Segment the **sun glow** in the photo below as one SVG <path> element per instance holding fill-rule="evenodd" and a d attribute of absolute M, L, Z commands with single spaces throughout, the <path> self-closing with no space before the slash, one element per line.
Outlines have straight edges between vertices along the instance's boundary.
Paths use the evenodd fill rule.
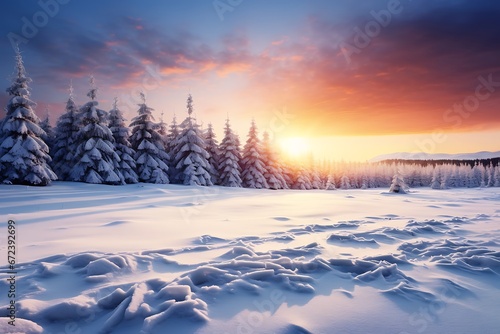
<path fill-rule="evenodd" d="M 309 158 L 311 153 L 311 146 L 310 142 L 307 138 L 299 137 L 288 137 L 286 138 L 282 138 L 278 140 L 279 147 L 285 158 L 292 160 L 304 160 Z"/>

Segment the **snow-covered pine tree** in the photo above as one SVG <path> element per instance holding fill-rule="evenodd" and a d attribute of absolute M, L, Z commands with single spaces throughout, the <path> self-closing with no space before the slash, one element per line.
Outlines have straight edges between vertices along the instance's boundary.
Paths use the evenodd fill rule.
<path fill-rule="evenodd" d="M 485 176 L 485 169 L 483 165 L 477 162 L 474 166 L 471 171 L 470 180 L 470 187 L 485 187 L 484 174 Z"/>
<path fill-rule="evenodd" d="M 448 189 L 450 181 L 449 181 L 451 174 L 451 170 L 449 167 L 449 165 L 443 165 L 443 167 L 441 171 L 441 178 L 440 189 Z"/>
<path fill-rule="evenodd" d="M 441 174 L 441 170 L 440 166 L 436 165 L 433 172 L 432 179 L 430 186 L 433 189 L 441 189 L 441 181 L 442 179 Z"/>
<path fill-rule="evenodd" d="M 289 189 L 293 187 L 294 179 L 294 172 L 292 167 L 289 163 L 283 162 L 281 165 L 281 166 L 283 173 L 283 175 L 287 188 L 285 189 Z"/>
<path fill-rule="evenodd" d="M 494 186 L 496 187 L 500 187 L 500 165 L 497 165 L 494 169 Z"/>
<path fill-rule="evenodd" d="M 50 123 L 50 115 L 48 107 L 46 109 L 46 115 L 44 119 L 40 122 L 40 127 L 44 130 L 45 134 L 41 137 L 47 145 L 49 147 L 49 151 L 52 152 L 53 151 L 53 147 L 55 136 L 54 130 L 53 129 Z"/>
<path fill-rule="evenodd" d="M 485 171 L 486 175 L 485 174 L 486 182 L 486 186 L 489 187 L 493 187 L 494 185 L 494 167 L 492 162 L 490 162 Z"/>
<path fill-rule="evenodd" d="M 329 174 L 328 177 L 325 188 L 327 190 L 336 190 L 335 182 L 333 174 Z"/>
<path fill-rule="evenodd" d="M 301 167 L 300 167 L 298 171 L 297 170 L 296 178 L 292 186 L 293 189 L 306 190 L 311 190 L 312 188 L 312 183 L 310 178 L 309 173 L 305 168 Z"/>
<path fill-rule="evenodd" d="M 123 176 L 118 168 L 120 160 L 119 156 L 115 151 L 114 138 L 107 124 L 108 112 L 98 108 L 98 103 L 96 100 L 97 89 L 95 86 L 94 79 L 91 75 L 90 80 L 91 87 L 87 95 L 91 100 L 81 107 L 78 115 L 81 127 L 76 136 L 76 141 L 75 164 L 70 172 L 69 180 L 97 184 L 103 184 L 116 185 L 123 184 Z"/>
<path fill-rule="evenodd" d="M 467 186 L 468 188 L 472 188 L 479 187 L 481 182 L 480 173 L 477 168 L 477 162 L 472 168 L 468 169 L 467 174 Z"/>
<path fill-rule="evenodd" d="M 162 112 L 160 117 L 160 121 L 157 125 L 157 130 L 161 137 L 163 142 L 165 151 L 167 151 L 168 138 L 167 137 L 167 125 L 164 121 L 164 113 Z"/>
<path fill-rule="evenodd" d="M 220 145 L 220 159 L 218 169 L 219 179 L 219 183 L 221 186 L 232 187 L 242 187 L 241 172 L 239 161 L 241 160 L 241 156 L 238 136 L 231 130 L 229 119 L 227 119 L 224 131 L 224 137 Z"/>
<path fill-rule="evenodd" d="M 168 146 L 167 144 L 167 149 L 173 149 L 175 146 L 175 141 L 179 136 L 180 132 L 179 127 L 177 123 L 176 116 L 174 115 L 173 119 L 168 131 L 167 136 L 167 140 Z"/>
<path fill-rule="evenodd" d="M 363 189 L 368 189 L 369 187 L 369 181 L 368 177 L 366 173 L 363 173 L 361 177 L 361 183 L 360 188 Z"/>
<path fill-rule="evenodd" d="M 219 177 L 218 173 L 220 160 L 220 152 L 219 145 L 217 141 L 216 136 L 214 132 L 213 127 L 210 122 L 204 136 L 205 142 L 205 148 L 209 155 L 208 161 L 210 166 L 210 174 L 212 178 L 212 184 L 219 184 Z"/>
<path fill-rule="evenodd" d="M 181 125 L 182 130 L 179 136 L 174 149 L 175 154 L 173 167 L 175 168 L 174 177 L 174 182 L 186 185 L 192 185 L 209 186 L 213 185 L 210 173 L 209 155 L 205 148 L 205 141 L 201 130 L 192 114 L 194 110 L 192 96 L 190 94 L 187 100 L 187 109 L 188 115 Z"/>
<path fill-rule="evenodd" d="M 179 125 L 177 123 L 176 117 L 174 113 L 174 116 L 166 137 L 166 151 L 170 157 L 169 162 L 169 175 L 171 180 L 175 179 L 175 175 L 176 169 L 172 167 L 174 166 L 174 157 L 178 154 L 175 151 L 179 137 L 180 133 Z"/>
<path fill-rule="evenodd" d="M 408 188 L 406 184 L 403 177 L 399 172 L 394 175 L 391 186 L 390 187 L 389 192 L 396 193 L 404 194 L 408 192 Z"/>
<path fill-rule="evenodd" d="M 460 187 L 464 187 L 464 188 L 468 187 L 468 182 L 469 184 L 468 177 L 469 179 L 470 166 L 467 164 L 461 164 L 459 170 L 459 177 Z"/>
<path fill-rule="evenodd" d="M 127 183 L 129 184 L 138 182 L 138 176 L 135 171 L 136 165 L 134 158 L 136 152 L 131 147 L 129 140 L 130 132 L 129 128 L 125 124 L 125 120 L 122 113 L 118 107 L 118 99 L 115 98 L 112 110 L 109 113 L 109 127 L 112 133 L 115 143 L 115 150 L 120 159 L 118 168 L 122 177 L 122 183 Z"/>
<path fill-rule="evenodd" d="M 60 180 L 68 180 L 70 172 L 75 163 L 76 141 L 76 136 L 80 129 L 79 127 L 78 110 L 74 100 L 72 84 L 69 89 L 70 92 L 66 106 L 65 111 L 59 118 L 56 125 L 54 143 L 52 153 L 53 160 L 52 164 L 54 172 L 56 173 Z"/>
<path fill-rule="evenodd" d="M 347 189 L 351 189 L 351 185 L 349 177 L 347 175 L 343 175 L 340 179 L 340 188 L 345 190 Z"/>
<path fill-rule="evenodd" d="M 320 176 L 319 171 L 316 167 L 310 167 L 312 168 L 310 171 L 310 177 L 312 189 L 322 189 L 324 188 L 323 183 Z"/>
<path fill-rule="evenodd" d="M 163 141 L 161 136 L 157 130 L 157 125 L 152 114 L 152 109 L 146 105 L 146 99 L 144 93 L 139 93 L 143 103 L 139 104 L 138 116 L 134 117 L 130 125 L 132 129 L 132 133 L 129 140 L 131 144 L 132 149 L 136 152 L 134 157 L 136 164 L 136 171 L 140 182 L 150 183 L 165 184 L 169 183 L 168 172 L 169 168 L 167 164 L 170 158 L 165 150 Z"/>
<path fill-rule="evenodd" d="M 248 138 L 244 147 L 241 161 L 240 162 L 242 183 L 243 187 L 260 189 L 269 187 L 264 176 L 266 169 L 262 157 L 262 153 L 261 144 L 258 136 L 256 124 L 253 119 L 251 125 L 248 135 Z"/>
<path fill-rule="evenodd" d="M 452 188 L 460 187 L 459 173 L 459 169 L 458 166 L 454 165 L 453 164 L 450 168 L 450 173 L 449 177 L 447 181 L 447 185 Z"/>
<path fill-rule="evenodd" d="M 49 148 L 42 138 L 46 134 L 39 125 L 40 120 L 33 111 L 35 103 L 29 99 L 30 94 L 29 84 L 32 80 L 27 76 L 20 51 L 16 49 L 16 72 L 11 86 L 7 89 L 10 99 L 6 107 L 6 116 L 0 123 L 0 180 L 5 183 L 12 184 L 22 184 L 44 186 L 57 179 L 56 175 L 49 166 L 51 159 L 49 155 Z"/>
<path fill-rule="evenodd" d="M 263 135 L 262 147 L 262 154 L 263 160 L 265 167 L 265 171 L 264 176 L 270 189 L 288 189 L 287 183 L 284 177 L 283 173 L 283 169 L 277 158 L 278 153 L 274 149 L 269 137 L 269 135 L 266 130 Z"/>

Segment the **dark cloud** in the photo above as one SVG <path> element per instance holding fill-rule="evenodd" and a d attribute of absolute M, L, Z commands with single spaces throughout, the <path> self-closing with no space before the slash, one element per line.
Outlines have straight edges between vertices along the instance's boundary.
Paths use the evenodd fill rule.
<path fill-rule="evenodd" d="M 243 34 L 227 34 L 222 39 L 223 48 L 215 50 L 191 32 L 173 27 L 166 31 L 140 19 L 125 17 L 104 25 L 98 29 L 86 29 L 69 21 L 55 20 L 35 38 L 30 46 L 39 56 L 41 63 L 32 74 L 40 83 L 63 83 L 65 88 L 69 78 L 79 78 L 93 73 L 96 77 L 105 77 L 107 84 L 116 87 L 131 85 L 148 71 L 147 66 L 156 68 L 167 84 L 171 76 L 188 73 L 199 75 L 205 71 L 209 64 L 215 71 L 224 71 L 226 67 L 230 68 L 237 64 L 250 62 L 250 56 L 247 51 L 248 41 Z"/>
<path fill-rule="evenodd" d="M 444 122 L 443 114 L 456 103 L 462 103 L 467 96 L 474 95 L 479 76 L 493 75 L 495 81 L 500 82 L 500 26 L 497 22 L 500 15 L 500 5 L 493 3 L 455 6 L 448 2 L 449 6 L 443 4 L 431 10 L 422 12 L 403 12 L 393 19 L 387 27 L 381 28 L 380 33 L 372 38 L 368 46 L 359 48 L 347 58 L 340 48 L 341 42 L 356 47 L 353 31 L 355 27 L 364 28 L 369 20 L 365 17 L 340 25 L 314 17 L 309 19 L 309 33 L 300 41 L 296 38 L 292 41 L 274 47 L 274 54 L 284 55 L 277 61 L 268 52 L 262 61 L 268 62 L 267 70 L 259 71 L 255 78 L 255 88 L 263 87 L 261 94 L 274 96 L 295 108 L 300 116 L 299 127 L 314 129 L 315 134 L 323 128 L 324 134 L 350 134 L 354 133 L 373 134 L 411 132 L 429 132 L 438 128 L 459 131 L 475 128 L 498 126 L 500 119 L 493 101 L 500 101 L 500 89 L 473 114 L 460 122 L 460 128 L 456 127 L 457 122 Z M 300 60 L 293 62 L 287 61 L 294 55 L 301 55 Z M 269 94 L 270 84 L 275 88 Z"/>
<path fill-rule="evenodd" d="M 490 127 L 500 122 L 495 105 L 500 98 L 500 89 L 487 101 L 481 103 L 480 110 L 463 121 L 459 130 L 443 120 L 443 113 L 455 103 L 460 103 L 476 89 L 479 76 L 493 75 L 495 81 L 500 81 L 500 26 L 497 22 L 500 15 L 500 5 L 495 2 L 458 0 L 409 2 L 401 0 L 405 10 L 391 18 L 391 23 L 372 38 L 369 44 L 349 56 L 349 63 L 339 47 L 342 43 L 356 46 L 353 40 L 355 28 L 363 29 L 373 18 L 369 11 L 385 9 L 388 1 L 345 1 L 344 5 L 324 1 L 322 6 L 334 6 L 333 10 L 309 11 L 306 18 L 293 23 L 302 29 L 289 29 L 290 35 L 269 33 L 272 40 L 266 46 L 247 25 L 234 24 L 228 30 L 217 30 L 209 34 L 194 30 L 188 25 L 170 25 L 143 17 L 120 14 L 96 17 L 92 20 L 78 20 L 62 15 L 53 18 L 28 45 L 27 70 L 34 80 L 37 98 L 50 100 L 55 91 L 62 94 L 58 99 L 62 104 L 66 99 L 68 82 L 73 79 L 77 94 L 84 100 L 88 74 L 94 74 L 107 100 L 112 90 L 130 91 L 140 86 L 145 76 L 153 74 L 160 84 L 173 86 L 180 81 L 213 79 L 213 74 L 223 77 L 230 73 L 244 73 L 249 82 L 248 89 L 241 92 L 243 98 L 264 101 L 261 105 L 285 106 L 297 114 L 296 125 L 310 130 L 316 134 L 330 134 L 426 132 L 441 128 L 457 131 L 481 126 Z M 344 15 L 335 15 L 342 7 L 349 6 Z M 19 24 L 19 20 L 9 20 L 12 24 Z"/>

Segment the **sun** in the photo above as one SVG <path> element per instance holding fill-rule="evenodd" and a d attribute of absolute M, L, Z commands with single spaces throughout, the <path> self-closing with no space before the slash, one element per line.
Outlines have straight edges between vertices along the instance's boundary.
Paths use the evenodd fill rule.
<path fill-rule="evenodd" d="M 309 157 L 311 150 L 311 146 L 309 141 L 307 138 L 299 137 L 288 137 L 277 140 L 281 151 L 285 157 L 291 160 L 303 160 Z"/>

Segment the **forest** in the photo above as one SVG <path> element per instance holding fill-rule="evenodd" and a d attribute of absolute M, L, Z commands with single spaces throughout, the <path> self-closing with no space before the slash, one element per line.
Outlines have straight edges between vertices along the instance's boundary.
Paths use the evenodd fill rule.
<path fill-rule="evenodd" d="M 91 76 L 87 102 L 80 106 L 76 104 L 71 86 L 64 113 L 58 118 L 56 126 L 52 128 L 48 116 L 41 121 L 34 111 L 36 103 L 30 100 L 30 79 L 27 75 L 21 54 L 18 49 L 16 56 L 15 73 L 11 86 L 6 89 L 9 96 L 5 117 L 0 121 L 0 181 L 6 184 L 18 184 L 44 186 L 56 180 L 115 185 L 135 183 L 180 184 L 185 185 L 239 187 L 263 189 L 325 189 L 330 190 L 339 189 L 393 187 L 405 189 L 416 187 L 430 187 L 434 189 L 488 187 L 500 187 L 500 169 L 497 158 L 486 161 L 416 161 L 394 160 L 372 163 L 360 163 L 329 161 L 317 162 L 307 166 L 284 161 L 267 133 L 259 135 L 256 123 L 252 120 L 246 141 L 243 146 L 227 118 L 222 140 L 218 143 L 212 123 L 203 129 L 193 115 L 194 109 L 193 97 L 189 94 L 186 104 L 187 117 L 180 123 L 174 118 L 169 126 L 162 120 L 156 123 L 152 108 L 148 106 L 144 93 L 140 93 L 141 102 L 138 106 L 137 115 L 127 124 L 115 98 L 113 107 L 109 112 L 99 108 L 97 94 L 98 90 Z"/>

